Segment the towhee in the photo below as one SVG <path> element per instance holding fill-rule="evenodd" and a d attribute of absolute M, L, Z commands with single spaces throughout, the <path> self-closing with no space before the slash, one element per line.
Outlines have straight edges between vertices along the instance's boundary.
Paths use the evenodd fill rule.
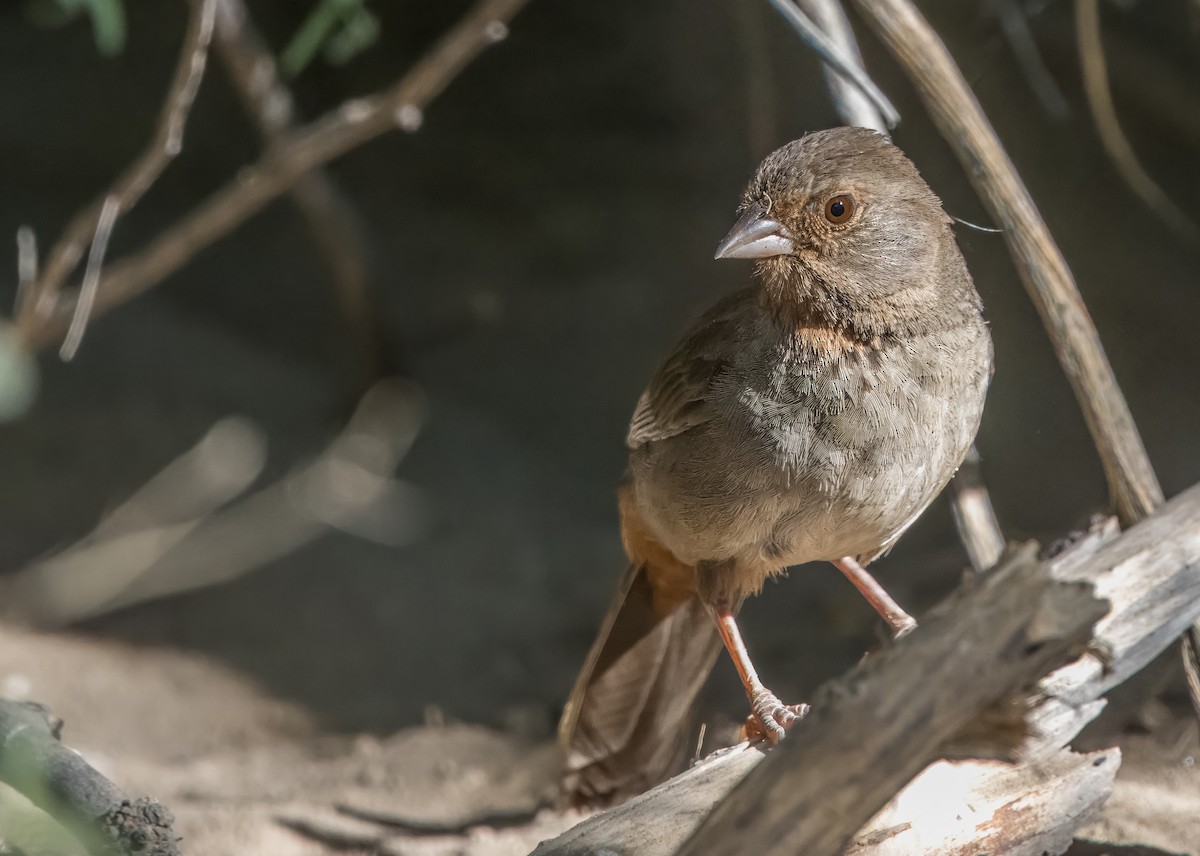
<path fill-rule="evenodd" d="M 898 635 L 916 625 L 863 568 L 888 550 L 946 485 L 965 456 L 978 429 L 994 356 L 982 305 L 939 200 L 904 154 L 876 131 L 841 127 L 807 135 L 776 150 L 762 162 L 742 197 L 737 222 L 717 249 L 716 258 L 757 259 L 754 285 L 729 295 L 700 317 L 659 368 L 637 404 L 628 433 L 629 468 L 619 494 L 622 539 L 631 562 L 564 710 L 558 734 L 566 755 L 565 793 L 575 802 L 606 803 L 643 791 L 673 773 L 684 757 L 692 706 L 723 644 L 738 669 L 750 702 L 749 732 L 776 742 L 804 707 L 783 705 L 759 680 L 734 620 L 742 601 L 791 565 L 830 560 L 852 581 Z"/>

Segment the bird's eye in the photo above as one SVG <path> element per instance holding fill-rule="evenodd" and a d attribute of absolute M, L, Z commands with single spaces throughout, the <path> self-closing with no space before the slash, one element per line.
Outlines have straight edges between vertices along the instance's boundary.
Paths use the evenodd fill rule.
<path fill-rule="evenodd" d="M 826 203 L 824 211 L 825 217 L 831 224 L 840 225 L 849 221 L 853 215 L 855 209 L 853 199 L 847 195 L 839 195 L 832 198 Z"/>

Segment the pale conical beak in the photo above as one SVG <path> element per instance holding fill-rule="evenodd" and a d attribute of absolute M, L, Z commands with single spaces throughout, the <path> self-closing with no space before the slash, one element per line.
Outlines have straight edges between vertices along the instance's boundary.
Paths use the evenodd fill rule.
<path fill-rule="evenodd" d="M 714 258 L 718 259 L 741 258 L 764 258 L 792 253 L 795 248 L 792 234 L 779 222 L 765 216 L 765 209 L 760 203 L 754 203 L 744 212 L 718 246 Z"/>

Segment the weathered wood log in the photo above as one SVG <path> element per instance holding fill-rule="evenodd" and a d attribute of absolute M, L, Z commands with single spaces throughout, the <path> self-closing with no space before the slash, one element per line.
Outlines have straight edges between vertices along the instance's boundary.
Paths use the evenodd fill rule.
<path fill-rule="evenodd" d="M 1027 806 L 1051 794 L 1075 803 L 1074 822 L 1085 822 L 1088 805 L 1098 806 L 1119 760 L 1112 752 L 1093 776 L 1070 775 L 1071 788 L 1039 790 L 1038 776 L 1054 765 L 1081 765 L 1080 757 L 1061 750 L 1103 707 L 1102 693 L 1142 668 L 1200 614 L 1200 485 L 1173 499 L 1144 522 L 1118 537 L 1114 521 L 1102 524 L 1062 554 L 1039 564 L 1022 555 L 954 597 L 916 632 L 820 692 L 813 712 L 765 762 L 762 750 L 742 747 L 706 761 L 633 801 L 591 818 L 537 850 L 538 856 L 612 851 L 650 856 L 673 853 L 693 834 L 692 853 L 838 853 L 852 840 L 855 856 L 885 854 L 883 833 L 907 823 L 915 830 L 935 820 L 927 809 L 921 818 L 901 818 L 893 808 L 859 831 L 912 774 L 885 788 L 879 781 L 895 782 L 897 769 L 919 769 L 929 759 L 932 732 L 942 733 L 943 752 L 952 711 L 969 698 L 978 711 L 988 695 L 998 700 L 1006 694 L 1000 685 L 1013 676 L 1021 639 L 1049 641 L 1083 615 L 1069 581 L 1090 581 L 1111 606 L 1097 626 L 1087 652 L 1066 667 L 1025 675 L 1029 684 L 1044 677 L 1030 705 L 1020 752 L 1024 763 L 1011 768 L 1009 800 L 996 795 L 996 805 Z M 704 822 L 708 807 L 757 774 L 773 777 L 760 782 L 769 792 L 751 791 Z M 992 855 L 1055 851 L 1030 837 L 1042 850 L 987 850 Z M 978 643 L 999 660 L 978 660 L 968 647 Z M 880 722 L 881 715 L 904 717 L 907 731 Z M 1029 622 L 1022 628 L 1012 626 L 1017 611 Z M 865 725 L 884 729 L 887 741 L 869 732 Z M 924 681 L 914 689 L 908 682 L 916 675 Z M 851 733 L 868 742 L 856 744 L 846 738 Z M 905 703 L 926 712 L 915 717 Z M 954 818 L 952 804 L 940 814 Z M 891 806 L 904 805 L 904 793 Z"/>
<path fill-rule="evenodd" d="M 1093 599 L 1091 588 L 1055 582 L 1046 563 L 1039 563 L 1029 546 L 992 573 L 966 584 L 923 621 L 924 633 L 914 633 L 868 659 L 861 668 L 827 686 L 816 696 L 810 716 L 721 802 L 679 852 L 688 856 L 757 853 L 835 856 L 894 795 L 944 752 L 944 747 L 991 706 L 1011 698 L 1080 651 L 1106 607 Z M 973 741 L 985 752 L 1015 751 L 1008 739 L 1013 729 L 1003 726 Z"/>

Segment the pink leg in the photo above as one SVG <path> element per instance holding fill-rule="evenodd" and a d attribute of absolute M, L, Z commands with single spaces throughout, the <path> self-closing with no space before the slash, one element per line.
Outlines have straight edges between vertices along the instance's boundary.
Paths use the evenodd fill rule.
<path fill-rule="evenodd" d="M 900 638 L 916 628 L 917 622 L 898 605 L 884 589 L 862 566 L 856 559 L 848 556 L 832 562 L 852 583 L 891 628 L 896 638 Z"/>
<path fill-rule="evenodd" d="M 744 686 L 753 711 L 744 729 L 750 738 L 765 738 L 774 744 L 785 736 L 786 730 L 795 720 L 808 712 L 808 704 L 785 705 L 762 684 L 752 663 L 733 614 L 727 609 L 717 608 L 714 612 L 714 619 L 723 642 L 732 659 Z"/>

